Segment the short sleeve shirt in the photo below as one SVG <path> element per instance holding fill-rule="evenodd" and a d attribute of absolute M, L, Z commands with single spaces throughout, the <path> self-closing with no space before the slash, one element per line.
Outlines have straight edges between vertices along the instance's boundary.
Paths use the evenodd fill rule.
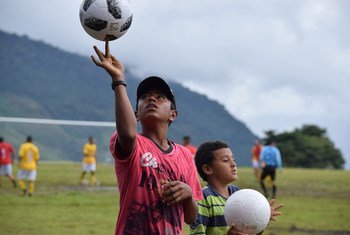
<path fill-rule="evenodd" d="M 189 144 L 184 146 L 191 152 L 192 156 L 192 157 L 196 157 L 195 156 L 197 149 L 195 146 Z"/>
<path fill-rule="evenodd" d="M 139 134 L 137 136 L 136 145 L 130 155 L 126 160 L 119 160 L 116 155 L 118 151 L 115 151 L 117 136 L 116 131 L 112 136 L 110 142 L 110 150 L 115 160 L 115 170 L 120 192 L 120 209 L 115 230 L 115 234 L 183 234 L 184 211 L 181 203 L 169 206 L 162 202 L 159 191 L 161 190 L 160 183 L 161 179 L 169 181 L 181 181 L 187 184 L 191 187 L 195 199 L 199 200 L 203 198 L 199 181 L 194 161 L 189 151 L 183 146 L 170 142 L 172 149 L 170 152 L 164 152 L 150 139 Z"/>
<path fill-rule="evenodd" d="M 84 153 L 84 157 L 83 161 L 84 163 L 91 164 L 96 163 L 96 158 L 95 156 L 97 148 L 96 144 L 92 144 L 89 143 L 85 144 L 83 151 Z"/>
<path fill-rule="evenodd" d="M 20 146 L 19 155 L 21 157 L 20 160 L 20 169 L 25 170 L 36 170 L 37 165 L 36 163 L 39 159 L 40 158 L 39 151 L 38 147 L 31 143 L 25 143 Z"/>
<path fill-rule="evenodd" d="M 252 154 L 252 160 L 259 161 L 260 154 L 262 147 L 261 145 L 256 145 L 254 146 L 253 146 L 251 150 Z"/>
<path fill-rule="evenodd" d="M 227 199 L 216 191 L 212 186 L 208 185 L 202 189 L 203 193 L 204 199 L 200 201 L 198 201 L 199 213 L 196 221 L 190 225 L 190 234 L 222 234 L 226 234 L 229 228 L 229 227 L 226 223 L 224 216 L 224 212 L 225 206 Z M 236 185 L 228 185 L 229 196 L 240 189 Z"/>
<path fill-rule="evenodd" d="M 0 142 L 0 164 L 3 165 L 7 164 L 11 164 L 12 162 L 11 154 L 14 154 L 14 149 L 12 145 L 6 142 L 2 142 L 1 144 Z"/>

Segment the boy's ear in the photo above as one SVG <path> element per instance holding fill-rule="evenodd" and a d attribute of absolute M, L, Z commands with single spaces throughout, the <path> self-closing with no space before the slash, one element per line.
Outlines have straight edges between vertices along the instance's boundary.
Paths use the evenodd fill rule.
<path fill-rule="evenodd" d="M 136 110 L 135 109 L 134 113 L 137 121 L 139 121 L 138 111 Z"/>
<path fill-rule="evenodd" d="M 178 114 L 177 110 L 171 110 L 171 111 L 169 119 L 170 122 L 174 121 Z"/>
<path fill-rule="evenodd" d="M 211 175 L 212 174 L 212 170 L 211 170 L 210 166 L 209 166 L 206 164 L 205 163 L 202 167 L 203 172 L 207 175 Z"/>

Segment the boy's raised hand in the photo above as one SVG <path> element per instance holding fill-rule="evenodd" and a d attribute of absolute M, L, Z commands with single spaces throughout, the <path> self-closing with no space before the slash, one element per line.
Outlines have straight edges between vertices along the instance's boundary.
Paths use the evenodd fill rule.
<path fill-rule="evenodd" d="M 98 61 L 92 54 L 91 58 L 96 65 L 103 68 L 109 73 L 112 78 L 114 77 L 119 78 L 124 76 L 124 68 L 123 64 L 112 55 L 110 54 L 109 43 L 107 40 L 105 43 L 105 51 L 104 55 L 96 46 L 93 47 L 99 59 Z"/>
<path fill-rule="evenodd" d="M 161 185 L 160 194 L 164 202 L 168 204 L 168 205 L 172 205 L 189 198 L 192 198 L 193 192 L 192 194 L 192 189 L 186 184 L 180 181 L 169 181 L 161 180 Z"/>
<path fill-rule="evenodd" d="M 270 220 L 276 221 L 276 218 L 281 215 L 282 215 L 282 212 L 278 211 L 278 209 L 282 208 L 284 205 L 280 203 L 275 204 L 276 200 L 275 199 L 271 199 L 273 200 L 270 200 L 269 205 L 270 203 L 271 215 Z"/>

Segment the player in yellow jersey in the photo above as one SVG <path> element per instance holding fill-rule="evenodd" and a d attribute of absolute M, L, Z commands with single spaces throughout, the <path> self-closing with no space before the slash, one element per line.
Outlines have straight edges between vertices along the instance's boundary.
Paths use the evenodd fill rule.
<path fill-rule="evenodd" d="M 96 153 L 97 147 L 92 137 L 89 137 L 88 139 L 88 143 L 85 144 L 83 151 L 84 155 L 83 162 L 82 173 L 80 179 L 80 185 L 83 185 L 83 180 L 87 172 L 90 172 L 91 175 L 90 176 L 89 182 L 90 186 L 94 186 L 96 183 L 96 178 L 95 174 L 96 170 Z"/>
<path fill-rule="evenodd" d="M 28 191 L 28 196 L 32 196 L 34 192 L 35 182 L 37 174 L 37 164 L 40 157 L 39 150 L 37 146 L 32 143 L 32 137 L 28 136 L 25 143 L 24 143 L 20 146 L 19 153 L 19 168 L 18 175 L 19 185 L 22 191 L 20 195 L 24 197 Z M 27 190 L 26 180 L 29 184 Z"/>

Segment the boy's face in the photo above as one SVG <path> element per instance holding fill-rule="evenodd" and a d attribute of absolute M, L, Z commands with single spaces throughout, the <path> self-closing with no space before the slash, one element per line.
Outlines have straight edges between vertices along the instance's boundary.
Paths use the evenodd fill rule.
<path fill-rule="evenodd" d="M 163 121 L 168 123 L 173 121 L 177 115 L 177 111 L 171 109 L 171 102 L 162 92 L 155 90 L 151 90 L 142 94 L 138 102 L 137 118 L 144 124 L 147 124 L 148 122 L 153 123 L 154 120 L 158 120 Z"/>
<path fill-rule="evenodd" d="M 214 158 L 210 166 L 209 167 L 211 171 L 211 176 L 209 177 L 215 177 L 216 180 L 221 182 L 227 184 L 238 179 L 238 175 L 236 162 L 234 160 L 232 152 L 230 148 L 221 148 L 223 149 L 218 149 L 213 152 Z"/>
<path fill-rule="evenodd" d="M 190 139 L 188 138 L 184 138 L 183 140 L 183 144 L 186 145 L 188 145 L 190 143 Z"/>

